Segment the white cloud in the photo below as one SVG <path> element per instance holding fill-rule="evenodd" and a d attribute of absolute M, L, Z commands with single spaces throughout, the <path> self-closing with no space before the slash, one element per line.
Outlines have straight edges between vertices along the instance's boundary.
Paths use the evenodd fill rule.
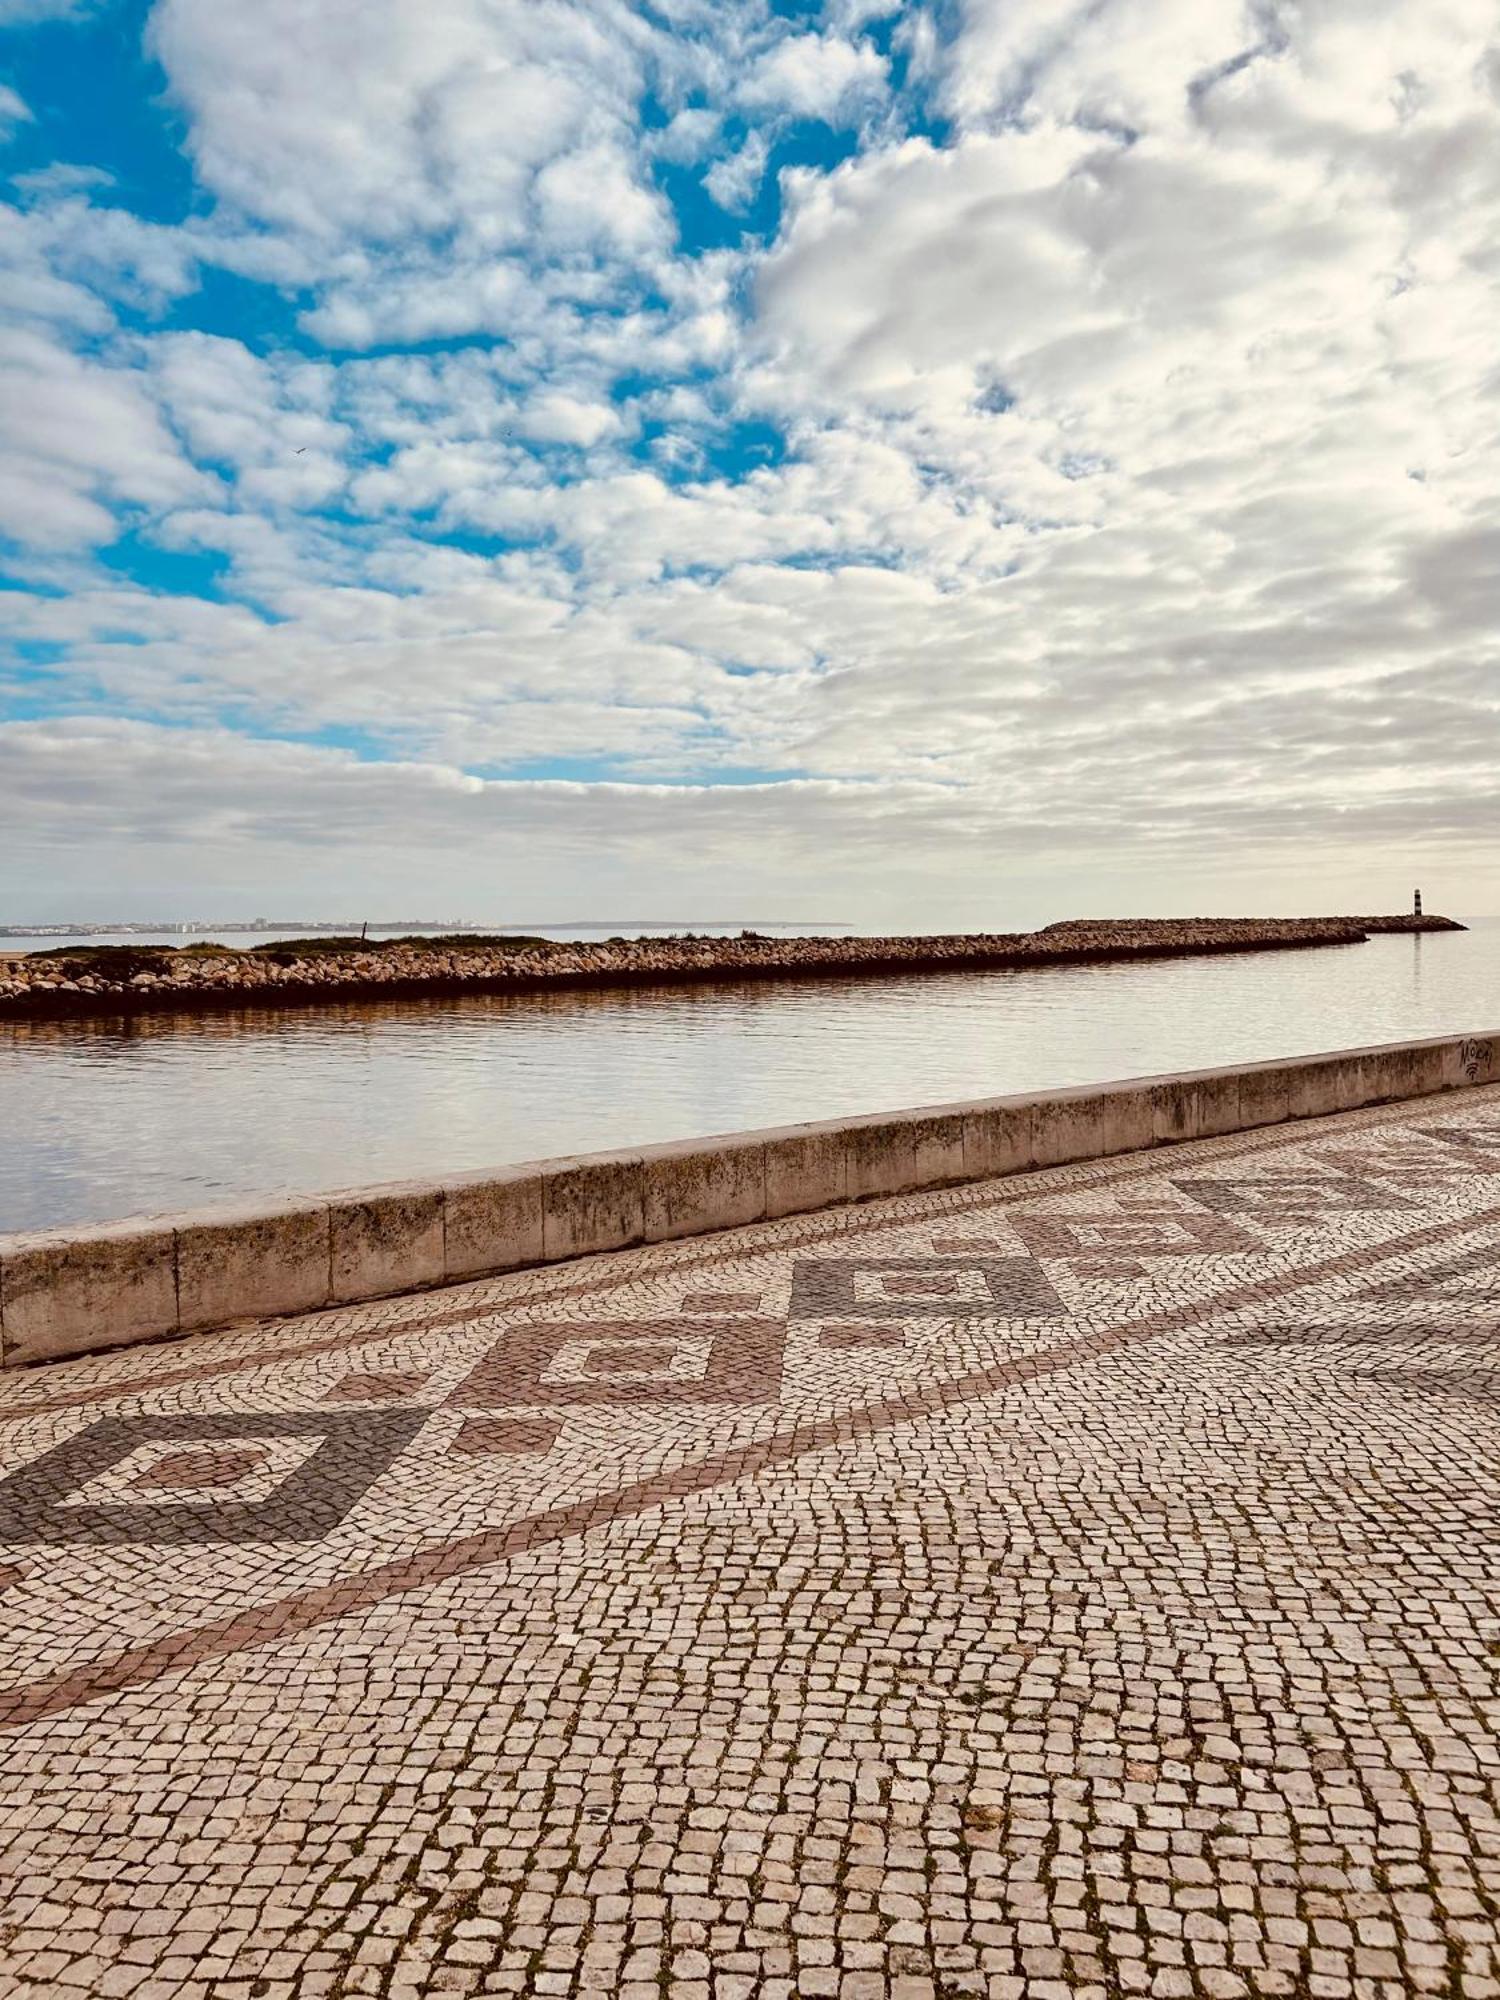
<path fill-rule="evenodd" d="M 961 31 L 953 43 L 947 69 L 947 102 L 966 123 L 982 124 L 1025 107 L 1031 114 L 1100 127 L 1135 129 L 1182 125 L 1191 115 L 1193 86 L 1216 69 L 1256 50 L 1274 48 L 1279 40 L 1271 24 L 1277 10 L 1259 0 L 1155 0 L 1148 9 L 1123 0 L 1029 0 L 1025 6 L 998 7 L 989 0 L 963 0 Z"/>
<path fill-rule="evenodd" d="M 769 155 L 769 140 L 762 131 L 751 131 L 738 151 L 722 156 L 704 176 L 704 184 L 709 194 L 720 207 L 732 212 L 743 209 L 753 201 L 762 183 Z"/>
<path fill-rule="evenodd" d="M 42 277 L 73 287 L 89 303 L 83 313 L 64 312 L 62 316 L 101 319 L 97 302 L 123 303 L 153 314 L 197 287 L 197 252 L 188 231 L 143 221 L 121 207 L 97 207 L 72 191 L 78 184 L 76 176 L 43 172 L 40 176 L 17 176 L 17 183 L 32 199 L 24 211 L 0 205 L 0 256 L 23 283 Z"/>
<path fill-rule="evenodd" d="M 806 33 L 777 40 L 758 60 L 740 88 L 740 101 L 748 106 L 784 111 L 795 117 L 830 120 L 851 107 L 883 93 L 888 69 L 884 58 L 868 42 L 852 42 L 837 35 Z"/>
<path fill-rule="evenodd" d="M 719 136 L 723 117 L 718 111 L 705 106 L 696 106 L 677 112 L 667 126 L 649 135 L 647 144 L 653 157 L 680 163 L 690 163 L 700 159 L 711 150 Z"/>
<path fill-rule="evenodd" d="M 594 878 L 649 868 L 682 840 L 684 821 L 692 824 L 695 862 L 710 887 L 728 864 L 753 877 L 743 858 L 753 848 L 764 865 L 801 866 L 815 846 L 831 858 L 858 859 L 895 802 L 858 788 L 824 784 L 698 788 L 483 781 L 450 765 L 364 762 L 347 753 L 291 743 L 250 742 L 222 731 L 169 730 L 89 716 L 61 722 L 0 725 L 0 834 L 10 852 L 37 856 L 84 841 L 134 848 L 180 847 L 197 875 L 247 851 L 298 859 L 299 882 L 316 876 L 327 853 L 378 857 L 398 874 L 417 856 L 425 873 L 441 855 L 453 899 L 493 898 L 494 868 L 506 862 L 542 882 L 589 866 Z M 918 786 L 901 803 L 920 807 L 930 801 Z"/>
<path fill-rule="evenodd" d="M 560 253 L 591 249 L 632 257 L 667 249 L 672 231 L 668 212 L 660 197 L 640 184 L 631 152 L 622 145 L 603 142 L 577 147 L 550 160 L 536 175 L 533 193 L 541 240 Z"/>
<path fill-rule="evenodd" d="M 364 762 L 348 753 L 288 742 L 258 742 L 221 730 L 168 729 L 83 716 L 45 723 L 0 724 L 0 840 L 19 873 L 56 886 L 48 910 L 158 912 L 164 878 L 183 909 L 253 912 L 295 890 L 299 912 L 334 914 L 377 894 L 394 906 L 430 907 L 434 867 L 441 869 L 445 908 L 492 919 L 521 915 L 576 914 L 580 893 L 594 912 L 657 916 L 782 912 L 907 928 L 1042 922 L 1064 909 L 1106 904 L 1188 910 L 1228 893 L 1259 909 L 1366 903 L 1406 873 L 1416 851 L 1427 868 L 1460 865 L 1489 826 L 1483 798 L 1455 795 L 1414 851 L 1405 815 L 1360 802 L 1341 835 L 1289 805 L 1277 813 L 1226 801 L 1220 832 L 1205 851 L 1197 818 L 1166 801 L 1156 825 L 1131 824 L 1129 848 L 1110 854 L 1110 838 L 1121 819 L 1102 773 L 1063 822 L 1050 822 L 1014 799 L 913 780 L 877 785 L 814 782 L 701 787 L 483 780 L 441 762 Z M 1312 837 L 1324 867 L 1317 885 L 1288 887 L 1289 866 L 1304 863 Z M 982 869 L 955 869 L 955 842 L 985 860 Z M 108 854 L 109 899 L 101 901 L 100 855 Z M 1483 867 L 1469 879 L 1494 888 L 1500 879 Z"/>
<path fill-rule="evenodd" d="M 19 126 L 31 122 L 33 115 L 23 99 L 13 88 L 0 83 L 0 143 L 5 142 Z"/>
<path fill-rule="evenodd" d="M 639 83 L 639 31 L 622 5 L 537 7 L 518 0 L 436 0 L 417 11 L 397 0 L 372 0 L 355 14 L 292 0 L 266 0 L 252 12 L 222 7 L 214 0 L 161 0 L 152 17 L 151 42 L 192 122 L 190 145 L 206 185 L 249 215 L 332 242 L 345 232 L 389 244 L 415 232 L 458 231 L 466 244 L 492 248 L 517 243 L 535 223 L 528 207 L 537 173 L 575 153 L 588 158 L 629 117 Z"/>
<path fill-rule="evenodd" d="M 526 436 L 540 442 L 551 442 L 590 447 L 619 432 L 621 424 L 618 412 L 604 404 L 583 401 L 560 392 L 534 397 L 520 417 L 520 427 Z"/>
<path fill-rule="evenodd" d="M 196 459 L 234 477 L 241 503 L 309 507 L 327 503 L 344 485 L 343 453 L 348 433 L 330 414 L 335 379 L 327 366 L 290 358 L 268 363 L 234 340 L 191 333 L 160 336 L 150 347 L 153 388 Z"/>
<path fill-rule="evenodd" d="M 302 317 L 302 330 L 329 349 L 358 351 L 384 343 L 408 345 L 478 333 L 498 334 L 514 325 L 516 315 L 525 310 L 526 276 L 518 266 L 487 261 L 476 266 L 449 266 L 436 281 L 431 269 L 361 269 L 355 277 L 337 280 Z"/>
<path fill-rule="evenodd" d="M 112 504 L 123 503 L 157 511 L 208 493 L 211 485 L 181 454 L 139 381 L 131 373 L 86 361 L 40 333 L 16 330 L 0 333 L 0 530 L 25 546 L 54 549 L 111 541 L 118 531 Z"/>
<path fill-rule="evenodd" d="M 111 186 L 115 176 L 101 168 L 58 161 L 45 167 L 24 171 L 11 176 L 12 184 L 24 195 L 32 200 L 86 193 L 91 189 Z"/>
<path fill-rule="evenodd" d="M 1146 716 L 1168 751 L 1129 754 L 1179 795 L 1196 744 L 1213 763 L 1221 823 L 1296 769 L 1323 801 L 1384 789 L 1414 815 L 1439 811 L 1408 724 L 1411 671 L 1441 676 L 1478 635 L 1497 607 L 1489 571 L 1465 529 L 1493 516 L 1482 469 L 1500 412 L 1483 330 L 1494 311 L 1494 267 L 1482 248 L 1500 215 L 1500 126 L 1483 71 L 1477 9 L 1369 17 L 1325 7 L 1303 35 L 1195 90 L 1218 30 L 1227 48 L 1239 32 L 1238 10 L 1206 10 L 1164 47 L 1147 17 L 1106 8 L 1046 10 L 971 10 L 993 43 L 990 79 L 972 43 L 953 56 L 971 129 L 943 152 L 917 142 L 795 181 L 789 226 L 759 277 L 765 354 L 756 393 L 791 420 L 877 430 L 998 517 L 962 560 L 966 573 L 1006 548 L 1005 514 L 1025 524 L 1008 578 L 972 597 L 988 618 L 982 657 L 951 653 L 924 675 L 917 642 L 879 690 L 908 761 L 927 746 L 962 774 L 965 704 L 979 698 L 997 723 L 1014 695 L 1033 683 L 1051 691 L 1034 736 L 1069 768 L 1068 746 L 1096 726 L 1131 744 Z M 819 749 L 857 755 L 855 672 L 840 727 Z M 1344 730 L 1383 711 L 1404 721 L 1346 751 Z M 1450 584 L 1439 611 L 1422 552 L 1441 547 Z M 1025 92 L 1026 121 L 991 131 L 986 122 Z M 1106 115 L 1144 128 L 1132 144 L 1093 129 Z M 978 764 L 998 753 L 995 734 L 974 739 Z"/>
<path fill-rule="evenodd" d="M 138 508 L 169 547 L 222 553 L 251 608 L 154 596 L 74 565 L 69 596 L 13 594 L 16 630 L 61 653 L 59 707 L 173 717 L 172 733 L 75 721 L 10 741 L 16 772 L 43 770 L 69 732 L 111 811 L 110 756 L 153 777 L 163 838 L 195 837 L 222 768 L 223 841 L 270 842 L 325 815 L 354 848 L 384 814 L 461 845 L 500 823 L 552 841 L 564 875 L 571 842 L 626 833 L 669 874 L 690 842 L 815 858 L 819 841 L 880 875 L 958 854 L 1049 868 L 1271 866 L 1283 849 L 1460 852 L 1492 811 L 1497 759 L 1496 288 L 1500 265 L 1500 67 L 1491 8 L 1474 0 L 1322 0 L 1298 7 L 973 0 L 952 16 L 908 9 L 897 27 L 953 128 L 943 141 L 906 139 L 858 0 L 799 33 L 755 7 L 681 5 L 670 35 L 627 6 L 444 0 L 419 12 L 381 0 L 359 16 L 272 0 L 253 19 L 202 0 L 161 0 L 153 32 L 216 210 L 164 232 L 50 184 L 4 226 L 13 305 L 53 328 L 13 351 L 9 515 L 54 569 Z M 658 161 L 690 164 L 729 210 L 751 199 L 789 118 L 864 119 L 842 166 L 788 172 L 777 241 L 686 257 L 653 177 Z M 202 258 L 297 292 L 301 334 L 326 356 L 177 332 L 121 334 L 112 314 L 184 297 Z M 749 769 L 809 772 L 807 784 L 712 793 L 464 784 L 461 766 L 503 772 L 547 758 L 593 758 L 642 780 Z M 357 733 L 398 762 L 382 766 L 218 730 L 221 714 L 263 735 Z M 482 336 L 456 353 L 364 351 Z"/>
<path fill-rule="evenodd" d="M 46 21 L 80 19 L 108 4 L 110 0 L 0 0 L 0 28 L 31 26 Z"/>

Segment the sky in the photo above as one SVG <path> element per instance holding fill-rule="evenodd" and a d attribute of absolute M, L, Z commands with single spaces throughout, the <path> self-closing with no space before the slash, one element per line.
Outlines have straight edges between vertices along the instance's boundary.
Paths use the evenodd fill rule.
<path fill-rule="evenodd" d="M 1027 926 L 1073 915 L 1400 909 L 1500 910 L 1500 476 L 1500 18 L 1492 0 L 637 0 L 0 0 L 0 921 L 429 915 L 477 920 L 808 918 L 905 929 Z"/>

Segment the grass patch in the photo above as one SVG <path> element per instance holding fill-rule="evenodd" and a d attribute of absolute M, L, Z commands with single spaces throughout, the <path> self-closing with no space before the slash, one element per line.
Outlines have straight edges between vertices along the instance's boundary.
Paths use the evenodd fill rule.
<path fill-rule="evenodd" d="M 527 936 L 460 933 L 417 937 L 383 937 L 363 939 L 355 935 L 330 935 L 270 941 L 247 946 L 200 940 L 182 946 L 74 943 L 26 954 L 22 963 L 38 962 L 74 978 L 90 976 L 113 982 L 127 982 L 142 971 L 164 975 L 184 960 L 255 959 L 289 967 L 300 962 L 347 959 L 360 954 L 378 957 L 397 952 L 417 957 L 431 954 L 514 953 L 563 949 L 554 941 Z"/>
<path fill-rule="evenodd" d="M 141 971 L 162 972 L 169 969 L 177 955 L 173 948 L 120 945 L 72 946 L 27 953 L 22 963 L 47 962 L 75 976 L 92 975 L 111 980 L 128 980 Z"/>
<path fill-rule="evenodd" d="M 467 933 L 362 939 L 357 936 L 321 936 L 273 941 L 251 947 L 248 955 L 266 958 L 283 965 L 305 960 L 344 957 L 356 954 L 377 955 L 394 952 L 410 953 L 517 952 L 560 948 L 552 941 L 534 937 L 507 935 L 488 935 Z"/>

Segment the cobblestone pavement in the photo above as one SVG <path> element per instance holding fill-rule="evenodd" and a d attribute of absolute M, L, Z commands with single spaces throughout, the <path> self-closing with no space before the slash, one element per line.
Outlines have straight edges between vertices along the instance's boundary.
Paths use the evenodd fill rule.
<path fill-rule="evenodd" d="M 28 1372 L 0 1384 L 0 1867 L 0 1993 L 231 2000 L 327 1995 L 619 1994 L 631 1999 L 1121 1995 L 1500 1996 L 1500 1276 L 1499 1088 L 811 1217 L 447 1291 Z"/>

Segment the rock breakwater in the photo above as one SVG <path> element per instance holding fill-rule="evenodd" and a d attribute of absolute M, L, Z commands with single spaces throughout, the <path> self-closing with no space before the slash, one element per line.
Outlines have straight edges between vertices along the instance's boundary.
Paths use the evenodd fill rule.
<path fill-rule="evenodd" d="M 865 937 L 662 937 L 578 943 L 471 935 L 376 942 L 318 938 L 239 949 L 199 945 L 183 948 L 84 945 L 0 958 L 0 1019 L 85 1014 L 320 1004 L 473 992 L 523 992 L 585 986 L 629 986 L 744 979 L 838 978 L 1032 967 L 1359 943 L 1376 933 L 1463 930 L 1465 926 L 1440 916 L 1257 919 L 1071 920 L 1032 933 Z"/>

